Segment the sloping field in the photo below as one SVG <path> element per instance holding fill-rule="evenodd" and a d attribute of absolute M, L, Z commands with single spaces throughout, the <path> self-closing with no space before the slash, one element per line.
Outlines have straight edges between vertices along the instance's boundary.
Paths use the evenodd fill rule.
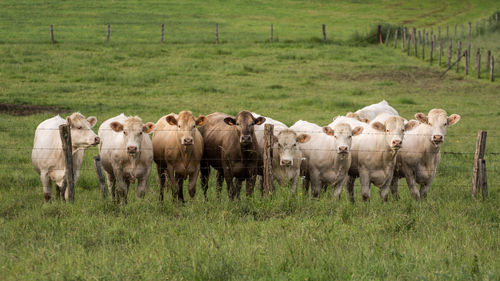
<path fill-rule="evenodd" d="M 159 280 L 322 280 L 351 279 L 498 280 L 500 273 L 500 198 L 499 194 L 500 146 L 500 84 L 469 78 L 451 71 L 441 80 L 442 69 L 390 48 L 377 46 L 357 47 L 348 42 L 352 32 L 368 30 L 379 21 L 420 26 L 465 22 L 485 17 L 500 8 L 496 2 L 421 1 L 417 4 L 406 4 L 395 1 L 287 2 L 207 1 L 151 2 L 54 1 L 47 4 L 2 1 L 0 25 L 0 193 L 0 276 L 5 280 Z M 57 202 L 44 205 L 40 180 L 32 168 L 30 156 L 34 131 L 38 124 L 58 112 L 63 116 L 75 111 L 98 117 L 97 128 L 103 121 L 122 112 L 155 122 L 166 113 L 190 110 L 196 115 L 220 111 L 234 114 L 246 108 L 290 125 L 301 118 L 325 126 L 334 116 L 386 99 L 405 119 L 437 107 L 462 116 L 460 122 L 449 129 L 443 149 L 443 158 L 427 200 L 413 202 L 403 179 L 400 183 L 401 200 L 382 204 L 375 186 L 370 203 L 360 203 L 359 185 L 355 189 L 357 204 L 350 204 L 344 194 L 340 201 L 335 200 L 331 189 L 314 201 L 301 191 L 295 199 L 284 186 L 272 198 L 261 198 L 258 193 L 235 202 L 228 201 L 225 190 L 220 199 L 216 198 L 214 181 L 210 183 L 209 200 L 205 201 L 200 192 L 184 204 L 173 203 L 170 193 L 163 203 L 158 203 L 158 189 L 155 167 L 151 175 L 146 198 L 140 201 L 131 190 L 127 207 L 102 201 L 92 161 L 96 148 L 87 149 L 74 205 Z M 484 201 L 470 198 L 470 185 L 477 130 L 488 130 L 487 155 L 489 198 Z M 333 37 L 344 40 L 342 44 L 321 44 L 314 38 L 321 38 L 321 23 L 326 23 Z M 274 24 L 281 42 L 270 44 L 265 42 L 270 22 Z M 222 45 L 213 45 L 213 25 L 220 22 Z M 53 22 L 58 44 L 50 45 L 48 27 Z M 159 44 L 159 24 L 166 24 L 166 44 Z M 109 22 L 112 26 L 111 43 L 105 44 L 105 26 Z M 499 36 L 494 32 L 488 37 L 495 41 Z"/>

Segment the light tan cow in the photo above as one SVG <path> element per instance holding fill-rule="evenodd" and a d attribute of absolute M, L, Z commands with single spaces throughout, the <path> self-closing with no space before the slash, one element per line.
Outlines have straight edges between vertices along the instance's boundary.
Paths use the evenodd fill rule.
<path fill-rule="evenodd" d="M 156 128 L 153 137 L 153 142 L 154 160 L 157 166 L 160 188 L 159 200 L 163 201 L 163 195 L 166 179 L 168 178 L 170 185 L 173 187 L 172 192 L 174 199 L 178 199 L 184 202 L 183 189 L 183 182 L 189 176 L 188 190 L 191 197 L 195 197 L 196 187 L 196 182 L 200 168 L 200 162 L 203 152 L 203 148 L 204 144 L 202 136 L 196 127 L 203 125 L 206 120 L 206 116 L 199 116 L 196 120 L 190 111 L 181 111 L 178 116 L 174 112 L 160 118 L 156 124 Z"/>
<path fill-rule="evenodd" d="M 96 124 L 97 120 L 94 116 L 86 118 L 81 113 L 74 113 L 65 119 L 58 115 L 52 118 L 46 120 L 39 124 L 35 132 L 34 144 L 32 152 L 32 163 L 42 182 L 45 202 L 50 201 L 52 190 L 52 181 L 56 186 L 57 197 L 61 197 L 67 200 L 69 195 L 65 180 L 66 167 L 59 130 L 60 125 L 69 123 L 71 127 L 70 129 L 71 133 L 73 157 L 73 161 L 74 183 L 76 184 L 79 176 L 81 166 L 83 161 L 84 149 L 92 145 L 97 145 L 99 142 L 99 137 L 90 129 Z"/>
<path fill-rule="evenodd" d="M 367 106 L 355 112 L 350 112 L 346 114 L 346 117 L 354 118 L 362 122 L 369 123 L 375 119 L 379 114 L 384 113 L 395 116 L 399 116 L 398 112 L 394 108 L 389 105 L 387 101 L 383 100 L 381 102 Z"/>
<path fill-rule="evenodd" d="M 404 134 L 417 126 L 417 122 L 411 121 L 405 124 L 405 120 L 399 116 L 395 116 L 385 113 L 381 113 L 369 124 L 363 124 L 363 123 L 349 118 L 339 117 L 334 120 L 330 126 L 334 125 L 340 122 L 348 123 L 352 126 L 364 126 L 363 132 L 352 141 L 351 151 L 352 159 L 349 171 L 349 179 L 347 183 L 347 190 L 350 201 L 354 202 L 354 181 L 358 176 L 360 179 L 362 197 L 364 201 L 369 200 L 370 196 L 370 187 L 371 183 L 380 188 L 380 195 L 383 200 L 387 202 L 388 194 L 394 171 L 397 153 L 403 143 Z"/>
<path fill-rule="evenodd" d="M 123 113 L 118 116 L 109 119 L 102 123 L 98 131 L 101 141 L 99 148 L 99 152 L 103 167 L 107 175 L 109 189 L 113 200 L 126 204 L 129 185 L 138 179 L 137 196 L 141 198 L 145 197 L 147 181 L 150 174 L 153 157 L 152 145 L 151 140 L 148 134 L 154 129 L 154 124 L 150 122 L 144 124 L 139 117 L 127 117 Z M 116 184 L 118 189 L 116 191 Z"/>
<path fill-rule="evenodd" d="M 457 123 L 461 117 L 456 114 L 447 115 L 446 111 L 442 109 L 431 109 L 427 115 L 418 112 L 415 116 L 420 123 L 417 127 L 405 136 L 405 141 L 397 156 L 397 162 L 396 173 L 391 188 L 394 197 L 399 199 L 398 188 L 398 179 L 405 176 L 412 197 L 417 200 L 426 196 L 435 174 L 441 158 L 440 149 L 444 141 L 447 132 L 447 128 Z M 418 183 L 420 186 L 420 192 L 417 187 Z"/>

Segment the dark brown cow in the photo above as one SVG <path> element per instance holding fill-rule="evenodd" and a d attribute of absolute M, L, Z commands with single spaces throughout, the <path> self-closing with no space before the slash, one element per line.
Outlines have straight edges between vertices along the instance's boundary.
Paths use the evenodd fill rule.
<path fill-rule="evenodd" d="M 259 158 L 258 147 L 254 131 L 254 125 L 259 125 L 265 122 L 265 117 L 254 118 L 250 112 L 246 111 L 241 111 L 236 117 L 226 114 L 218 112 L 206 116 L 207 120 L 204 125 L 199 128 L 204 140 L 204 153 L 200 164 L 201 178 L 201 183 L 206 197 L 208 186 L 208 180 L 210 172 L 210 166 L 217 170 L 217 192 L 219 193 L 222 188 L 222 183 L 225 178 L 228 189 L 228 194 L 231 199 L 238 198 L 241 188 L 243 179 L 246 181 L 246 188 L 247 196 L 252 194 Z"/>

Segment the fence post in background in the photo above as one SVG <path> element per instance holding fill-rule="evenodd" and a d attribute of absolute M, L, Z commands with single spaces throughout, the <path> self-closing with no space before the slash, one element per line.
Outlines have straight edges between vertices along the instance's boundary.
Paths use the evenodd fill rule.
<path fill-rule="evenodd" d="M 427 45 L 425 46 L 429 45 L 429 32 L 426 32 L 425 35 L 425 41 L 424 45 Z"/>
<path fill-rule="evenodd" d="M 427 42 L 426 41 L 426 31 L 424 28 L 422 31 L 422 43 L 424 46 Z"/>
<path fill-rule="evenodd" d="M 110 24 L 108 24 L 107 27 L 107 34 L 106 41 L 109 42 L 110 38 Z"/>
<path fill-rule="evenodd" d="M 430 32 L 430 36 L 432 39 L 433 35 L 433 29 L 431 26 Z"/>
<path fill-rule="evenodd" d="M 163 43 L 164 41 L 164 24 L 161 24 L 161 41 L 159 42 Z"/>
<path fill-rule="evenodd" d="M 461 58 L 461 54 L 462 42 L 460 41 L 458 41 L 457 51 L 456 66 L 456 70 L 457 74 L 459 70 L 459 63 Z"/>
<path fill-rule="evenodd" d="M 474 196 L 480 191 L 482 187 L 481 184 L 482 184 L 480 176 L 481 176 L 480 167 L 482 160 L 483 160 L 485 151 L 487 132 L 485 131 L 479 131 L 477 136 L 476 145 L 476 149 L 474 157 L 473 169 L 472 190 L 472 196 Z"/>
<path fill-rule="evenodd" d="M 405 48 L 406 34 L 406 29 L 404 26 L 402 29 L 401 47 L 401 51 L 404 52 Z"/>
<path fill-rule="evenodd" d="M 490 81 L 493 82 L 494 82 L 494 57 L 492 54 L 490 57 Z"/>
<path fill-rule="evenodd" d="M 466 36 L 465 35 L 464 24 L 461 24 L 461 36 L 462 38 Z"/>
<path fill-rule="evenodd" d="M 451 68 L 452 52 L 452 42 L 450 39 L 450 42 L 448 50 L 448 68 Z"/>
<path fill-rule="evenodd" d="M 411 42 L 412 36 L 413 36 L 411 32 L 410 32 L 408 36 L 407 43 L 407 55 L 410 56 Z"/>
<path fill-rule="evenodd" d="M 432 65 L 433 61 L 433 56 L 434 48 L 435 40 L 435 36 L 431 36 L 431 42 L 430 57 L 430 62 Z"/>
<path fill-rule="evenodd" d="M 414 28 L 414 54 L 417 58 L 418 57 L 417 52 L 417 39 L 416 28 Z"/>
<path fill-rule="evenodd" d="M 53 26 L 51 23 L 50 27 L 50 31 L 51 43 L 54 44 L 54 37 Z"/>
<path fill-rule="evenodd" d="M 480 65 L 481 59 L 480 48 L 477 48 L 476 55 L 476 65 L 477 77 L 479 80 L 480 76 Z"/>
<path fill-rule="evenodd" d="M 486 62 L 486 71 L 489 71 L 490 67 L 490 63 L 491 51 L 489 50 L 487 51 Z"/>
<path fill-rule="evenodd" d="M 443 40 L 441 40 L 443 39 L 439 40 L 439 44 L 440 44 L 439 48 L 438 61 L 439 66 L 441 66 L 442 61 L 443 47 Z"/>
<path fill-rule="evenodd" d="M 398 29 L 395 30 L 394 39 L 393 48 L 395 49 L 397 46 L 398 33 Z"/>
<path fill-rule="evenodd" d="M 441 41 L 441 28 L 439 25 L 438 30 L 438 41 Z"/>
<path fill-rule="evenodd" d="M 465 75 L 468 75 L 469 61 L 469 51 L 467 50 L 465 50 Z"/>
<path fill-rule="evenodd" d="M 68 198 L 64 198 L 68 201 L 73 202 L 74 200 L 74 183 L 73 160 L 72 152 L 71 129 L 71 125 L 68 117 L 66 124 L 59 125 L 59 130 L 65 162 L 65 177 L 64 175 L 65 183 L 65 187 L 68 193 Z"/>
<path fill-rule="evenodd" d="M 422 45 L 422 60 L 425 60 L 425 39 Z"/>
<path fill-rule="evenodd" d="M 324 42 L 325 43 L 327 42 L 326 27 L 326 25 L 324 24 L 322 24 L 322 30 Z M 382 43 L 381 27 L 379 24 L 379 39 L 381 45 Z"/>
<path fill-rule="evenodd" d="M 448 40 L 449 36 L 449 27 L 447 24 L 446 29 L 446 37 Z"/>
<path fill-rule="evenodd" d="M 219 36 L 218 27 L 218 23 L 215 24 L 215 29 L 216 43 L 217 45 L 219 42 Z"/>
<path fill-rule="evenodd" d="M 94 156 L 94 161 L 96 172 L 98 179 L 101 191 L 102 197 L 104 199 L 106 199 L 108 195 L 108 192 L 106 187 L 105 178 L 103 171 L 101 160 L 99 154 L 98 156 Z"/>
<path fill-rule="evenodd" d="M 454 37 L 456 40 L 457 36 L 457 24 L 455 24 L 454 27 Z"/>
<path fill-rule="evenodd" d="M 390 29 L 388 28 L 385 40 L 385 45 L 388 46 L 388 42 L 390 34 Z"/>
<path fill-rule="evenodd" d="M 471 22 L 468 22 L 468 35 L 470 41 L 471 38 Z"/>
<path fill-rule="evenodd" d="M 271 24 L 270 27 L 270 43 L 274 42 L 273 41 L 273 24 Z"/>
<path fill-rule="evenodd" d="M 422 37 L 421 30 L 418 30 L 418 44 L 422 44 Z"/>
<path fill-rule="evenodd" d="M 469 67 L 470 66 L 471 50 L 471 46 L 470 41 L 467 48 L 467 68 Z M 468 69 L 467 69 L 467 73 L 468 73 Z"/>
<path fill-rule="evenodd" d="M 265 124 L 264 131 L 264 145 L 263 166 L 264 164 L 263 171 L 263 194 L 266 195 L 273 191 L 273 185 L 272 164 L 272 160 L 273 136 L 274 124 Z"/>
<path fill-rule="evenodd" d="M 497 24 L 498 22 L 498 13 L 495 14 L 495 20 Z"/>

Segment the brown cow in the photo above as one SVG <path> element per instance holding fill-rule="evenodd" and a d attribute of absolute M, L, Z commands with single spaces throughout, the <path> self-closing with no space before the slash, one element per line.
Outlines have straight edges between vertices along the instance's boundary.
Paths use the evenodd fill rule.
<path fill-rule="evenodd" d="M 190 111 L 182 111 L 178 115 L 174 113 L 161 117 L 156 124 L 156 129 L 152 139 L 154 160 L 157 165 L 157 169 L 159 178 L 160 190 L 159 200 L 162 201 L 166 178 L 168 177 L 169 182 L 172 187 L 172 195 L 176 198 L 184 202 L 183 191 L 183 182 L 189 175 L 189 183 L 188 188 L 191 198 L 195 197 L 196 187 L 196 181 L 200 167 L 200 162 L 203 151 L 203 139 L 197 127 L 202 125 L 208 119 L 204 116 L 199 116 L 196 120 Z"/>
<path fill-rule="evenodd" d="M 218 171 L 217 182 L 217 190 L 220 194 L 224 178 L 228 189 L 228 194 L 231 199 L 238 198 L 241 189 L 242 181 L 246 180 L 246 186 L 247 196 L 253 192 L 253 187 L 257 170 L 258 161 L 260 156 L 254 131 L 254 125 L 259 125 L 265 122 L 265 117 L 261 117 L 255 118 L 249 111 L 241 111 L 236 117 L 218 112 L 206 116 L 208 120 L 205 125 L 199 128 L 205 142 L 203 155 L 201 163 L 201 184 L 204 190 L 205 198 L 208 187 L 208 180 L 211 166 Z"/>

